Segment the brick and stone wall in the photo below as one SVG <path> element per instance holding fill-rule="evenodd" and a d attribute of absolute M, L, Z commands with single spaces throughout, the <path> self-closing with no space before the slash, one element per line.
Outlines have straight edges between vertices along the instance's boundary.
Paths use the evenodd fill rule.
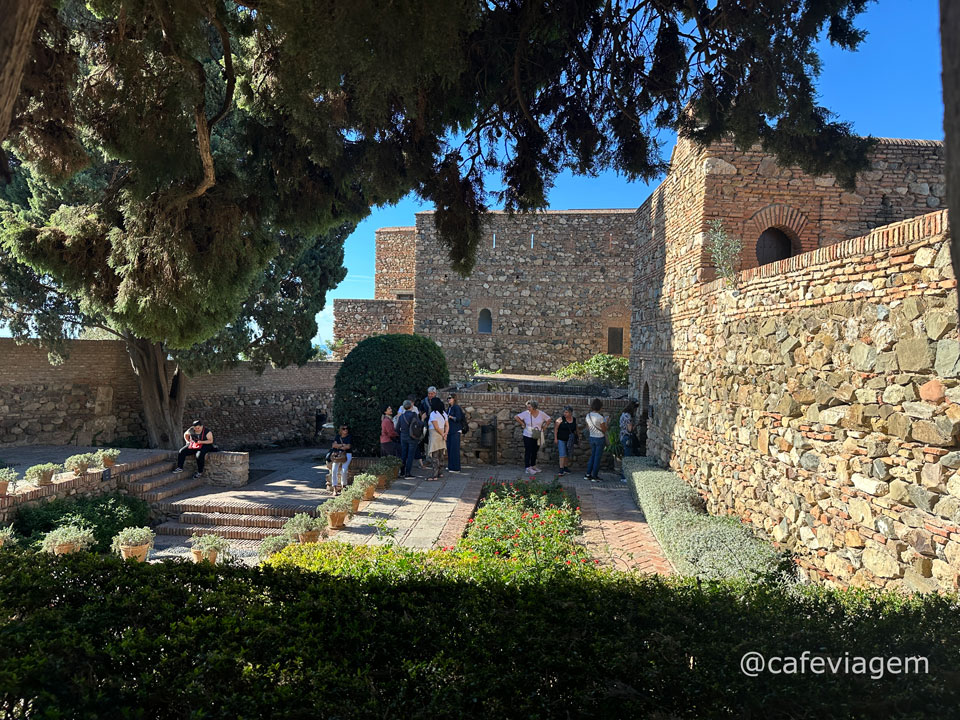
<path fill-rule="evenodd" d="M 310 362 L 301 367 L 294 366 L 282 369 L 267 368 L 261 376 L 244 364 L 216 374 L 190 378 L 184 422 L 189 423 L 196 414 L 214 431 L 216 444 L 225 449 L 307 439 L 314 437 L 316 410 L 332 415 L 334 378 L 340 366 L 340 362 Z"/>
<path fill-rule="evenodd" d="M 573 406 L 581 435 L 581 441 L 574 449 L 571 467 L 580 470 L 585 469 L 590 452 L 589 435 L 584 422 L 592 398 L 583 396 L 543 395 L 508 392 L 481 392 L 459 391 L 458 401 L 468 415 L 470 431 L 462 441 L 461 449 L 465 463 L 493 463 L 493 458 L 487 450 L 481 447 L 481 426 L 497 421 L 497 463 L 504 464 L 522 465 L 524 460 L 522 429 L 514 419 L 515 415 L 525 410 L 525 403 L 530 400 L 536 401 L 540 409 L 552 417 L 547 443 L 541 446 L 538 458 L 539 465 L 545 470 L 558 467 L 557 447 L 553 440 L 553 421 L 561 416 L 563 407 L 568 404 Z M 610 416 L 616 423 L 625 402 L 604 399 L 602 414 Z M 612 467 L 612 458 L 605 457 L 605 467 Z"/>
<path fill-rule="evenodd" d="M 833 176 L 813 177 L 795 167 L 783 167 L 757 147 L 739 152 L 729 140 L 713 144 L 702 155 L 705 203 L 704 220 L 722 219 L 728 232 L 743 239 L 741 270 L 757 266 L 756 243 L 761 233 L 771 227 L 782 230 L 793 242 L 795 253 L 804 252 L 862 235 L 879 226 L 928 213 L 942 205 L 945 191 L 943 143 L 938 141 L 887 139 L 880 138 L 871 154 L 870 168 L 858 176 L 856 190 L 849 192 L 842 190 Z M 704 251 L 703 266 L 711 266 L 709 255 Z"/>
<path fill-rule="evenodd" d="M 452 378 L 467 376 L 475 359 L 482 367 L 529 373 L 549 373 L 574 361 L 581 361 L 607 349 L 608 328 L 621 328 L 624 354 L 629 352 L 629 310 L 631 290 L 625 271 L 633 262 L 635 229 L 634 210 L 575 210 L 511 216 L 492 212 L 487 219 L 473 274 L 464 280 L 451 270 L 447 251 L 440 246 L 431 213 L 417 213 L 418 242 L 416 263 L 415 332 L 432 338 L 444 349 Z M 479 333 L 480 314 L 485 310 L 491 312 L 491 333 Z"/>
<path fill-rule="evenodd" d="M 21 445 L 39 443 L 88 446 L 99 445 L 124 437 L 144 437 L 137 382 L 122 343 L 106 341 L 71 341 L 69 358 L 60 366 L 51 365 L 44 350 L 28 345 L 17 345 L 12 339 L 0 338 L 0 446 Z"/>
<path fill-rule="evenodd" d="M 375 230 L 375 299 L 397 300 L 399 295 L 413 295 L 415 291 L 415 281 L 416 227 L 388 227 Z"/>
<path fill-rule="evenodd" d="M 362 340 L 372 336 L 392 333 L 409 334 L 413 333 L 413 322 L 414 302 L 410 300 L 376 300 L 334 299 L 334 339 L 340 343 L 334 351 L 333 356 L 340 361 Z"/>
<path fill-rule="evenodd" d="M 955 589 L 960 568 L 960 351 L 955 320 L 956 284 L 949 261 L 947 213 L 937 212 L 876 229 L 870 234 L 739 274 L 735 291 L 720 282 L 697 283 L 691 267 L 638 262 L 638 276 L 676 289 L 669 297 L 638 286 L 635 307 L 632 387 L 649 400 L 648 451 L 676 470 L 705 496 L 712 513 L 737 515 L 765 537 L 793 550 L 804 573 L 839 585 L 880 586 L 922 590 Z"/>
<path fill-rule="evenodd" d="M 122 342 L 109 341 L 70 341 L 69 358 L 59 366 L 50 365 L 45 352 L 30 346 L 20 346 L 10 339 L 0 339 L 0 446 L 43 444 L 91 446 L 108 444 L 122 438 L 145 439 L 138 385 Z M 316 409 L 331 413 L 334 381 L 340 362 L 311 362 L 300 368 L 268 369 L 259 376 L 245 364 L 215 375 L 201 375 L 189 379 L 185 416 L 198 415 L 214 430 L 218 446 L 225 448 L 313 438 Z"/>

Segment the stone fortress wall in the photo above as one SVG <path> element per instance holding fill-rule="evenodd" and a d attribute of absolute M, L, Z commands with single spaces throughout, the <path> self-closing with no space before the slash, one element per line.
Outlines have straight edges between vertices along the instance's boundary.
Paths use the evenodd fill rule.
<path fill-rule="evenodd" d="M 724 217 L 734 229 L 754 220 L 755 205 L 728 206 L 712 183 L 738 182 L 715 154 L 678 146 L 669 176 L 640 211 L 632 322 L 631 388 L 641 399 L 647 419 L 647 450 L 679 473 L 705 496 L 711 513 L 735 515 L 772 540 L 797 552 L 806 574 L 841 585 L 897 586 L 912 589 L 956 588 L 960 561 L 960 351 L 955 328 L 956 283 L 949 263 L 947 213 L 927 211 L 940 203 L 943 164 L 941 144 L 917 141 L 881 141 L 867 182 L 856 191 L 864 202 L 823 202 L 824 216 L 810 214 L 800 235 L 816 249 L 773 264 L 742 270 L 733 289 L 712 278 L 703 237 L 710 218 Z M 842 194 L 823 180 L 808 182 L 797 169 L 775 170 L 767 166 L 767 174 L 801 182 L 792 186 Z M 796 211 L 808 200 L 785 195 L 771 199 Z M 759 171 L 728 156 L 720 159 L 749 176 Z M 867 205 L 888 208 L 872 227 Z M 765 229 L 756 225 L 744 233 L 745 247 Z M 841 240 L 838 234 L 855 229 L 862 236 Z"/>
<path fill-rule="evenodd" d="M 70 341 L 68 359 L 60 366 L 49 365 L 45 350 L 17 344 L 11 339 L 0 339 L 0 447 L 32 444 L 101 445 L 125 438 L 145 441 L 138 386 L 122 341 Z M 184 423 L 198 415 L 215 431 L 217 444 L 224 449 L 313 437 L 316 408 L 331 412 L 333 395 L 333 382 L 339 362 L 312 362 L 300 368 L 268 369 L 259 376 L 245 364 L 217 374 L 189 378 Z"/>
<path fill-rule="evenodd" d="M 473 274 L 463 279 L 450 269 L 447 253 L 439 244 L 431 213 L 417 213 L 416 293 L 414 303 L 414 332 L 433 338 L 445 351 L 452 378 L 468 376 L 474 359 L 481 367 L 533 374 L 549 373 L 576 360 L 584 360 L 599 352 L 607 352 L 610 327 L 623 339 L 619 354 L 629 353 L 629 325 L 630 281 L 623 271 L 632 265 L 634 241 L 634 210 L 586 211 L 557 211 L 510 217 L 504 213 L 490 213 L 486 223 Z M 481 332 L 481 312 L 490 311 L 490 333 Z"/>

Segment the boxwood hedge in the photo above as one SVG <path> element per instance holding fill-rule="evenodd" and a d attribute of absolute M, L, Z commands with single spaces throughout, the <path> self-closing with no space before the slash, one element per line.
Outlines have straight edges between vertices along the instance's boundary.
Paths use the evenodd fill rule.
<path fill-rule="evenodd" d="M 956 597 L 843 593 L 820 588 L 787 590 L 782 585 L 642 576 L 581 568 L 537 581 L 444 570 L 443 563 L 403 562 L 404 550 L 364 549 L 370 561 L 395 570 L 365 575 L 363 562 L 340 563 L 338 574 L 279 567 L 250 568 L 174 562 L 146 565 L 86 553 L 59 557 L 0 552 L 0 716 L 112 718 L 627 718 L 801 718 L 954 717 L 960 696 L 960 611 Z M 739 659 L 749 650 L 769 657 L 810 653 L 835 657 L 926 656 L 929 673 L 872 678 L 869 674 L 742 674 Z"/>

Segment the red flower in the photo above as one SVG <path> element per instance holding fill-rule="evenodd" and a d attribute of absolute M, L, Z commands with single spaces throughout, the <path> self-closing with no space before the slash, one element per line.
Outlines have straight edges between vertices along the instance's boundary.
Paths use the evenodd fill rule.
<path fill-rule="evenodd" d="M 597 559 L 595 559 L 594 562 L 595 564 L 599 564 L 599 560 Z"/>
<path fill-rule="evenodd" d="M 585 563 L 589 560 L 586 558 L 581 558 L 581 562 Z"/>
<path fill-rule="evenodd" d="M 471 518 L 469 520 L 468 518 L 468 523 L 473 523 L 475 519 Z"/>
<path fill-rule="evenodd" d="M 571 562 L 568 558 L 568 560 L 566 560 L 566 564 L 571 564 Z"/>

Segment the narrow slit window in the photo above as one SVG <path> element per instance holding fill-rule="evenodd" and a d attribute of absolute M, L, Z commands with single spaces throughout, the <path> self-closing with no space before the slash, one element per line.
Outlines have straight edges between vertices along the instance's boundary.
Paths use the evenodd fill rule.
<path fill-rule="evenodd" d="M 608 327 L 607 348 L 607 353 L 614 355 L 623 355 L 623 328 L 617 327 Z"/>

